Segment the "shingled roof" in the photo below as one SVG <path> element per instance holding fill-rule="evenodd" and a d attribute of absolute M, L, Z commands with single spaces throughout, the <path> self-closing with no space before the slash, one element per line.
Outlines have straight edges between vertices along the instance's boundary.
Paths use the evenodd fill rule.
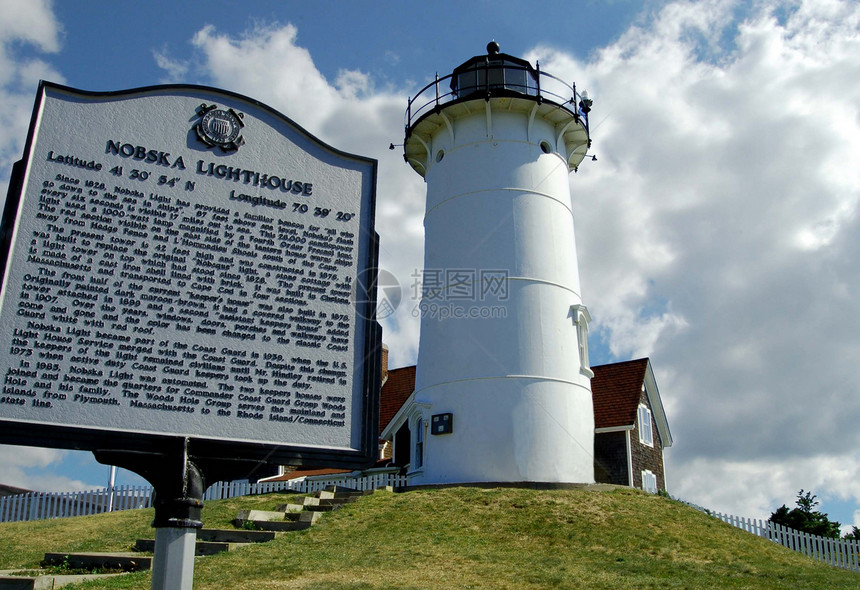
<path fill-rule="evenodd" d="M 380 414 L 379 431 L 381 433 L 415 389 L 416 369 L 414 365 L 388 371 L 386 380 L 382 387 L 380 401 Z"/>
<path fill-rule="evenodd" d="M 0 497 L 4 496 L 17 495 L 22 494 L 31 493 L 31 490 L 15 487 L 3 484 L 0 484 Z"/>
<path fill-rule="evenodd" d="M 635 424 L 642 389 L 648 364 L 648 358 L 634 360 L 592 367 L 594 374 L 591 383 L 594 408 L 595 428 L 605 428 L 631 426 Z"/>

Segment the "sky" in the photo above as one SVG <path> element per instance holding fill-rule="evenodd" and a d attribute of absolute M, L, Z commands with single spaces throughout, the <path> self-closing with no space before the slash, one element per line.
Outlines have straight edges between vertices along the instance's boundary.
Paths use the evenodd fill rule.
<path fill-rule="evenodd" d="M 856 368 L 860 359 L 860 216 L 860 3 L 836 0 L 756 1 L 576 0 L 521 3 L 508 0 L 433 3 L 245 1 L 110 3 L 91 1 L 0 0 L 0 194 L 5 194 L 11 164 L 20 158 L 39 79 L 96 92 L 167 83 L 203 84 L 244 94 L 275 108 L 332 147 L 378 159 L 377 230 L 381 237 L 380 265 L 400 280 L 405 296 L 395 314 L 382 322 L 393 368 L 416 362 L 419 328 L 411 286 L 423 260 L 424 183 L 389 145 L 402 143 L 406 101 L 438 73 L 443 76 L 496 40 L 505 52 L 539 62 L 541 69 L 587 90 L 594 101 L 590 122 L 596 162 L 587 161 L 570 177 L 584 303 L 592 314 L 590 350 L 592 365 L 650 356 L 675 442 L 666 455 L 670 493 L 710 509 L 763 519 L 782 504 L 792 507 L 798 490 L 812 490 L 831 519 L 860 527 L 860 398 Z M 104 486 L 108 471 L 87 453 L 0 445 L 0 483 L 41 490 L 73 490 Z M 139 483 L 137 476 L 121 471 L 119 483 Z"/>

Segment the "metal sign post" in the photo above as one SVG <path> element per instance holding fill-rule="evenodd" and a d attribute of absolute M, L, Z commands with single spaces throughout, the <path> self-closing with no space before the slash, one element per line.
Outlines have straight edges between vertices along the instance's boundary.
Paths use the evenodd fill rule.
<path fill-rule="evenodd" d="M 165 527 L 156 529 L 156 539 L 152 575 L 152 590 L 191 590 L 193 585 L 193 576 L 195 548 L 197 529 L 190 527 L 177 528 Z"/>
<path fill-rule="evenodd" d="M 191 590 L 193 581 L 194 561 L 197 530 L 202 527 L 201 515 L 205 482 L 202 472 L 189 458 L 189 440 L 186 438 L 168 442 L 163 453 L 132 453 L 120 451 L 96 451 L 95 455 L 99 461 L 119 463 L 150 481 L 155 488 L 155 517 L 152 525 L 156 530 L 152 585 L 152 590 Z"/>

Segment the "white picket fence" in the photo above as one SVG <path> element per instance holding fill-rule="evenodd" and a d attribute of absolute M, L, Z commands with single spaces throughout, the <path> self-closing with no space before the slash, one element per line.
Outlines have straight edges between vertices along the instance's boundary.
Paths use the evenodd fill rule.
<path fill-rule="evenodd" d="M 151 507 L 152 491 L 151 486 L 117 486 L 108 488 L 78 492 L 53 493 L 45 492 L 36 492 L 0 497 L 0 522 L 23 521 L 96 514 L 104 512 Z"/>
<path fill-rule="evenodd" d="M 152 507 L 153 488 L 149 486 L 115 486 L 117 487 L 79 492 L 51 493 L 39 492 L 0 497 L 0 522 L 26 521 L 97 514 L 105 512 Z M 303 493 L 309 493 L 337 485 L 365 491 L 387 486 L 406 487 L 406 478 L 397 474 L 397 470 L 371 470 L 363 475 L 357 473 L 340 475 L 304 477 L 286 481 L 262 482 L 251 484 L 247 482 L 219 482 L 209 487 L 204 494 L 204 500 L 215 500 L 250 495 L 289 491 Z"/>
<path fill-rule="evenodd" d="M 717 518 L 726 523 L 758 536 L 770 540 L 790 549 L 832 566 L 841 568 L 860 573 L 860 541 L 847 539 L 835 539 L 817 536 L 795 530 L 776 523 L 759 519 L 750 519 L 712 511 L 684 502 L 688 505 Z"/>

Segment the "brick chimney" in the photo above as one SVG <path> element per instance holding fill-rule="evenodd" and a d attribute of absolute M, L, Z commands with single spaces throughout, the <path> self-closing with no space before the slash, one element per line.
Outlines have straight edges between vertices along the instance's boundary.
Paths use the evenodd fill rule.
<path fill-rule="evenodd" d="M 388 368 L 389 350 L 387 346 L 383 343 L 382 347 L 381 362 L 381 382 L 384 384 L 387 379 L 388 375 Z"/>

